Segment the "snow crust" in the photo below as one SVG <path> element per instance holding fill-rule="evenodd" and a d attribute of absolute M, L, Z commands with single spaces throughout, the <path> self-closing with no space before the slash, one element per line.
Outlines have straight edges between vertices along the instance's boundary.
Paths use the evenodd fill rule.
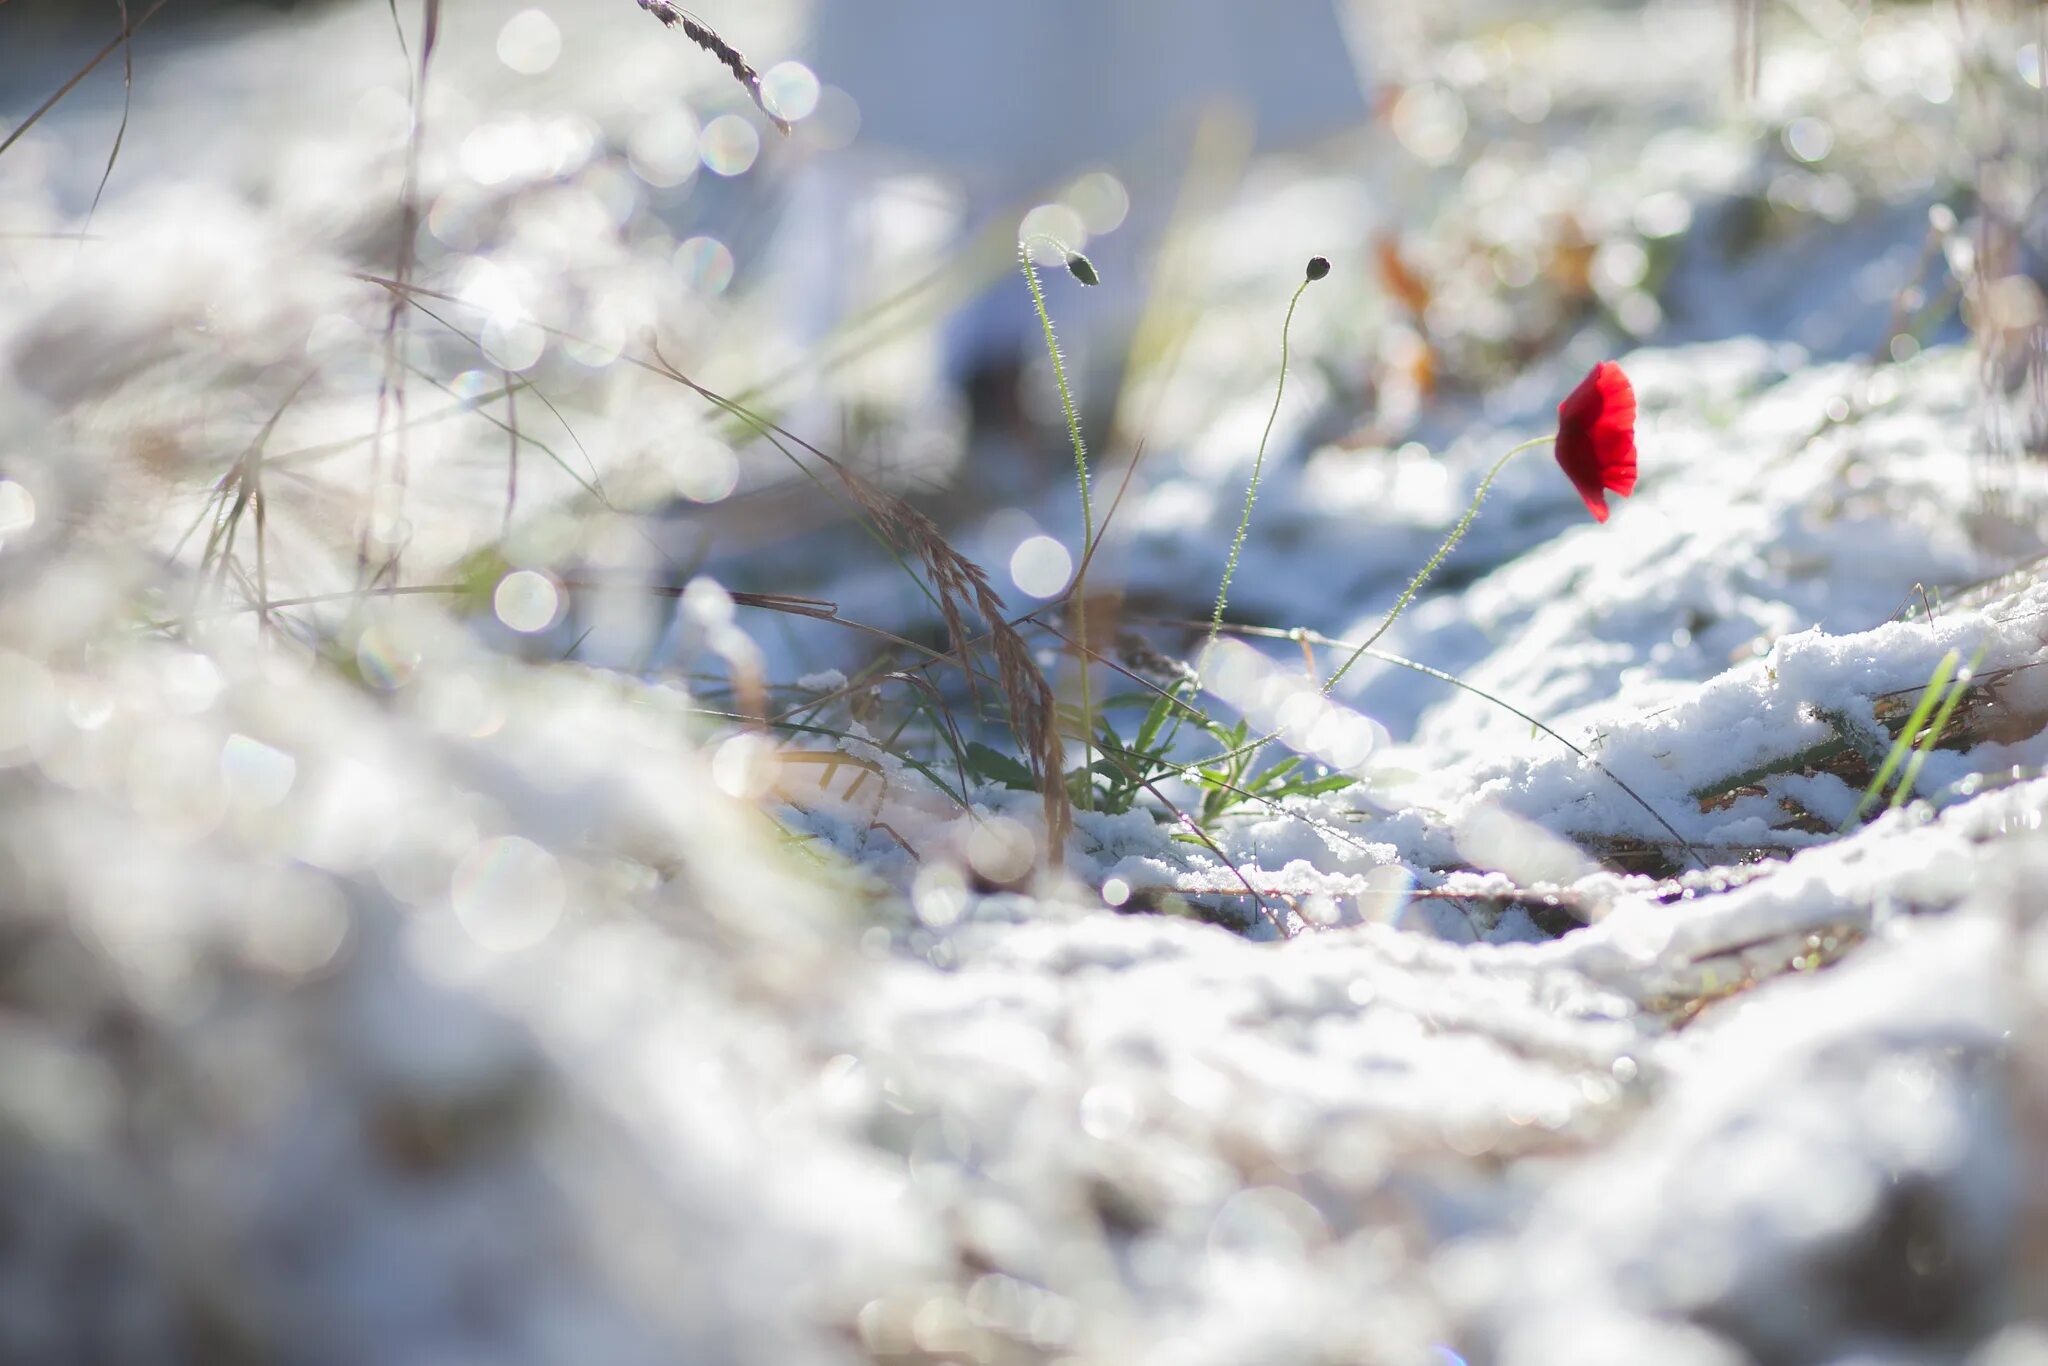
<path fill-rule="evenodd" d="M 497 54 L 514 5 L 453 5 L 423 123 L 421 277 L 452 325 L 412 315 L 392 352 L 413 368 L 402 415 L 384 393 L 387 318 L 408 110 L 382 4 L 186 36 L 140 66 L 133 139 L 89 241 L 0 239 L 0 955 L 0 1361 L 334 1363 L 1360 1363 L 2048 1362 L 2048 918 L 2048 590 L 2033 573 L 1920 604 L 2011 564 L 1986 502 L 1978 353 L 1952 340 L 1876 362 L 1848 340 L 1897 280 L 1867 265 L 1927 222 L 1914 188 L 1872 184 L 1854 229 L 1760 251 L 1713 300 L 1619 356 L 1641 399 L 1642 486 L 1597 528 L 1543 451 L 1512 464 L 1446 573 L 1381 643 L 1471 686 L 1368 660 L 1335 693 L 1357 787 L 1238 810 L 1191 843 L 1160 808 L 1080 815 L 1059 876 L 1039 876 L 1039 796 L 909 760 L 879 720 L 855 718 L 787 764 L 747 717 L 751 690 L 792 681 L 813 702 L 855 688 L 859 655 L 782 638 L 689 553 L 707 522 L 752 548 L 713 567 L 736 585 L 763 558 L 851 620 L 891 620 L 915 594 L 871 549 L 781 524 L 793 478 L 685 390 L 616 359 L 652 333 L 694 378 L 736 389 L 800 354 L 807 326 L 760 288 L 712 289 L 676 253 L 772 198 L 768 172 L 665 195 L 662 120 L 741 95 L 624 0 L 559 22 L 560 63 L 521 78 Z M 1234 617 L 1362 639 L 1507 446 L 1540 432 L 1601 339 L 1572 330 L 1493 394 L 1444 404 L 1394 448 L 1359 426 L 1367 283 L 1340 273 L 1307 297 Z M 1262 162 L 1195 249 L 1208 293 L 1101 574 L 1201 620 L 1262 426 L 1281 287 L 1247 243 L 1355 241 L 1364 177 Z M 0 160 L 4 232 L 80 232 L 118 94 L 103 83 Z M 1719 127 L 1649 157 L 1598 139 L 1559 183 L 1705 216 L 1756 167 Z M 1614 110 L 1620 140 L 1665 96 L 1698 100 L 1711 7 L 1682 7 L 1644 60 L 1554 74 L 1557 117 Z M 1898 809 L 1857 824 L 1858 779 L 1951 651 L 1978 688 Z M 819 384 L 906 408 L 904 447 L 947 447 L 944 346 L 924 329 Z M 264 575 L 204 558 L 221 488 L 267 479 Z M 1044 480 L 959 535 L 991 567 L 1072 511 Z M 1786 118 L 1858 96 L 1815 43 L 1792 43 L 1760 106 Z M 1923 91 L 1947 69 L 1896 15 L 1868 81 Z M 799 8 L 736 12 L 728 34 L 756 54 L 795 42 Z M 945 235 L 883 195 L 868 202 L 884 256 Z M 1344 655 L 1287 642 L 1261 652 L 1256 686 Z M 1612 46 L 1635 17 L 1563 15 L 1557 40 Z M 413 592 L 360 591 L 359 560 L 400 550 Z M 2039 469 L 1997 469 L 2009 506 L 2039 506 Z M 1696 259 L 1666 298 L 1724 278 Z M 504 451 L 530 436 L 512 498 Z"/>

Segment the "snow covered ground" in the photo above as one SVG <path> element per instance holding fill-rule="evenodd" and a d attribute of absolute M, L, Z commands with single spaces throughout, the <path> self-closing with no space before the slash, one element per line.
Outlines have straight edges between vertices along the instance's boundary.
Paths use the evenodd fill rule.
<path fill-rule="evenodd" d="M 1343 13 L 1382 116 L 1240 160 L 1197 137 L 1173 205 L 1101 216 L 1125 182 L 1046 132 L 1064 230 L 1122 269 L 1096 304 L 1047 274 L 1092 425 L 1098 519 L 1143 446 L 1094 562 L 1098 701 L 1196 656 L 1278 378 L 1281 316 L 1311 252 L 1337 267 L 1303 296 L 1225 641 L 1204 669 L 1216 704 L 1358 782 L 1189 824 L 1202 784 L 1171 774 L 1126 812 L 1081 811 L 1053 869 L 1039 794 L 972 779 L 916 707 L 941 698 L 980 744 L 1013 744 L 955 675 L 907 672 L 939 639 L 924 592 L 776 450 L 682 382 L 740 396 L 927 510 L 1014 606 L 1053 597 L 1078 540 L 1074 486 L 1035 360 L 999 422 L 954 390 L 966 332 L 1016 321 L 1024 285 L 974 304 L 981 199 L 862 140 L 795 3 L 706 11 L 796 127 L 780 138 L 720 65 L 625 0 L 565 10 L 450 0 L 429 68 L 413 160 L 407 66 L 384 4 L 167 28 L 137 51 L 135 103 L 106 195 L 90 209 L 123 106 L 107 69 L 0 155 L 0 1357 L 0 1361 L 1418 1363 L 2048 1362 L 2048 590 L 2036 572 L 2048 479 L 2008 420 L 2048 410 L 2001 369 L 2001 338 L 2040 332 L 2038 212 L 2003 256 L 1997 217 L 2029 184 L 2043 48 L 1987 8 L 1768 6 L 1755 100 L 1734 97 L 1725 5 Z M 1543 432 L 1587 365 L 1612 355 L 1635 381 L 1642 484 L 1599 526 L 1543 449 L 1508 464 L 1465 541 L 1379 647 L 1323 694 L 1505 450 Z M 1969 672 L 1894 810 L 1858 810 L 1930 679 Z M 0 44 L 0 115 L 10 129 L 83 59 Z M 1026 637 L 1070 703 L 1076 678 L 1049 606 Z M 758 702 L 810 729 L 748 726 Z M 1974 333 L 1937 305 L 1969 292 Z"/>

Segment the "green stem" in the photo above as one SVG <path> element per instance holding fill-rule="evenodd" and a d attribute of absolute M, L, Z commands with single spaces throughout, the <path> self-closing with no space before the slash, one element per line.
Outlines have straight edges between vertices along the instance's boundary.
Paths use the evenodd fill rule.
<path fill-rule="evenodd" d="M 1284 319 L 1281 340 L 1280 372 L 1273 404 L 1259 444 L 1240 519 L 1221 580 L 1207 637 L 1196 664 L 1197 676 L 1201 673 L 1221 629 L 1229 589 L 1234 577 L 1253 513 L 1269 439 L 1280 408 L 1288 371 L 1290 329 L 1295 310 L 1302 295 L 1314 281 L 1314 276 L 1302 281 L 1292 297 Z"/>
<path fill-rule="evenodd" d="M 1354 648 L 1345 661 L 1322 686 L 1321 692 L 1327 697 L 1346 673 L 1365 656 L 1400 616 L 1436 569 L 1461 540 L 1475 518 L 1492 484 L 1508 462 L 1518 453 L 1555 440 L 1555 434 L 1531 439 L 1512 448 L 1503 454 L 1480 483 L 1467 510 L 1432 557 L 1415 576 L 1377 628 Z M 1199 762 L 1194 767 L 1207 768 L 1253 754 L 1280 736 L 1281 731 L 1273 731 Z"/>
<path fill-rule="evenodd" d="M 1322 686 L 1322 693 L 1329 695 L 1344 676 L 1391 627 L 1440 565 L 1466 534 L 1496 478 L 1513 457 L 1536 446 L 1554 442 L 1555 435 L 1546 435 L 1522 443 L 1505 452 L 1481 481 L 1463 515 L 1435 553 L 1416 575 L 1379 625 L 1353 652 Z"/>
<path fill-rule="evenodd" d="M 1091 496 L 1084 440 L 1044 292 L 1030 254 L 1031 243 L 1043 239 L 1068 252 L 1064 244 L 1046 235 L 1037 234 L 1019 242 L 1019 257 L 1053 368 L 1074 455 L 1082 522 L 1083 537 L 1075 580 L 1069 592 L 1077 635 L 1083 646 L 1079 659 L 1083 777 L 1079 802 L 1084 810 L 1092 810 L 1093 757 L 1093 717 L 1090 678 L 1086 651 L 1087 637 L 1084 576 L 1094 537 Z"/>

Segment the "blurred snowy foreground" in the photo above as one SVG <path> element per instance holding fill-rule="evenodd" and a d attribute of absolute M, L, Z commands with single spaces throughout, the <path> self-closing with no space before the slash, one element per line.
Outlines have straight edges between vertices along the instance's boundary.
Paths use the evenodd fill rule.
<path fill-rule="evenodd" d="M 628 110 L 704 63 L 621 3 L 614 45 L 558 71 L 579 114 L 508 113 L 491 39 L 449 44 L 420 173 L 449 328 L 417 315 L 387 344 L 390 274 L 404 139 L 401 69 L 331 129 L 321 77 L 284 61 L 287 29 L 247 38 L 248 71 L 298 70 L 307 109 L 266 130 L 171 96 L 225 49 L 168 54 L 90 241 L 6 240 L 0 303 L 0 1361 L 379 1365 L 889 1362 L 1627 1364 L 2048 1362 L 2048 741 L 2048 588 L 2023 576 L 1922 606 L 1912 584 L 1967 583 L 2003 566 L 1976 534 L 1975 357 L 1949 345 L 1879 366 L 1748 339 L 1634 350 L 1644 484 L 1598 528 L 1541 451 L 1508 468 L 1451 587 L 1422 600 L 1387 643 L 1545 719 L 1555 737 L 1476 695 L 1385 664 L 1290 712 L 1300 647 L 1223 656 L 1217 689 L 1363 780 L 1345 791 L 1242 810 L 1187 842 L 1161 808 L 1079 815 L 1061 873 L 1033 872 L 1037 794 L 974 786 L 964 807 L 882 744 L 800 735 L 787 747 L 709 717 L 698 667 L 742 675 L 765 656 L 724 591 L 700 579 L 674 620 L 641 603 L 662 658 L 639 671 L 559 661 L 604 614 L 550 628 L 575 579 L 647 566 L 643 518 L 740 457 L 695 396 L 611 361 L 658 325 L 674 359 L 717 361 L 709 311 L 633 253 Z M 1314 424 L 1347 401 L 1330 368 L 1299 371 L 1236 599 L 1245 613 L 1359 639 L 1434 545 L 1499 449 L 1534 432 L 1588 360 L 1573 351 L 1437 458 L 1341 445 Z M 1204 616 L 1261 421 L 1290 266 L 1184 362 L 1213 411 L 1160 410 L 1155 475 L 1124 509 L 1122 579 Z M 77 231 L 110 125 L 101 104 L 0 157 L 6 232 Z M 1857 799 L 1949 651 L 1973 672 L 1900 808 L 1863 824 Z M 1297 175 L 1227 234 L 1340 232 L 1363 190 Z M 389 49 L 381 4 L 313 29 L 334 73 Z M 1304 304 L 1298 347 L 1341 356 L 1336 294 Z M 533 317 L 614 336 L 561 354 Z M 525 440 L 524 482 L 507 516 L 505 451 Z M 231 160 L 227 175 L 177 168 L 181 145 Z M 813 591 L 860 601 L 870 564 Z M 537 397 L 559 392 L 575 443 Z"/>

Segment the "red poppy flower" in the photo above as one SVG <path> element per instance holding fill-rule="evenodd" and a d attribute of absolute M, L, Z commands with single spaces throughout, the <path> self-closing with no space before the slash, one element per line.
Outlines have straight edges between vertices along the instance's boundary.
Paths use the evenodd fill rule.
<path fill-rule="evenodd" d="M 1629 380 L 1618 365 L 1610 361 L 1599 363 L 1559 406 L 1559 425 L 1554 447 L 1556 458 L 1597 522 L 1605 522 L 1609 515 L 1606 492 L 1629 496 L 1637 480 L 1637 456 L 1634 438 L 1636 402 Z"/>

